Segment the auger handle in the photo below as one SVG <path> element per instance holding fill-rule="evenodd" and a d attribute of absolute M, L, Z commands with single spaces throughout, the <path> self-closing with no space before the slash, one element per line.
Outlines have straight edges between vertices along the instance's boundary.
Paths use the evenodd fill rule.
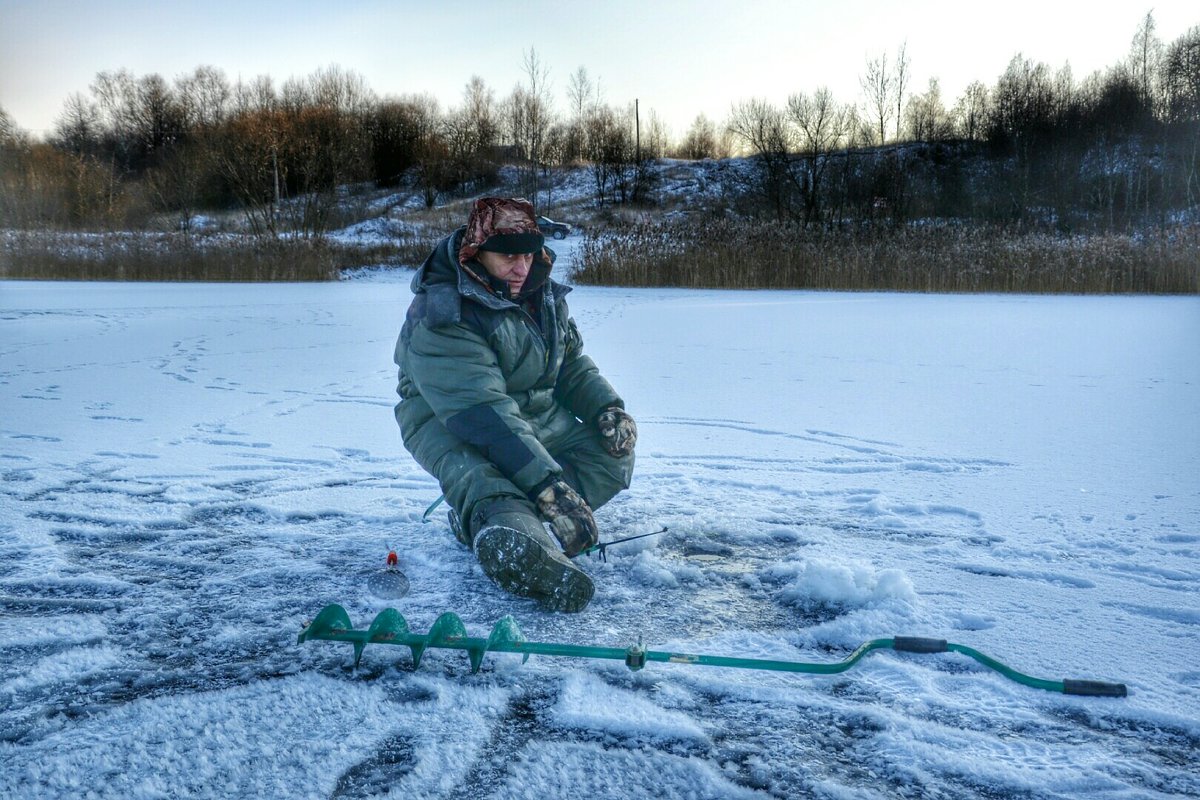
<path fill-rule="evenodd" d="M 1091 680 L 1083 680 L 1063 679 L 1063 693 L 1068 695 L 1114 697 L 1127 697 L 1127 686 L 1123 683 L 1113 683 Z"/>
<path fill-rule="evenodd" d="M 893 650 L 900 652 L 905 652 L 929 654 L 948 652 L 948 640 L 940 639 L 919 637 L 897 636 L 893 640 Z"/>

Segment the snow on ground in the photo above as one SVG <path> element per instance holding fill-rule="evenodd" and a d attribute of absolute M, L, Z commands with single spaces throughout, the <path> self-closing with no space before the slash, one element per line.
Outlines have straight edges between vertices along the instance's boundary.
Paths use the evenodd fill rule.
<path fill-rule="evenodd" d="M 581 616 L 550 615 L 493 587 L 437 515 L 421 521 L 438 488 L 404 453 L 393 420 L 392 345 L 409 298 L 407 272 L 365 280 L 307 285 L 0 284 L 0 797 L 621 797 L 648 792 L 663 797 L 1166 797 L 1199 796 L 1200 670 L 1196 664 L 1200 601 L 1200 302 L 1195 298 L 1024 297 L 654 290 L 579 287 L 569 298 L 590 352 L 625 397 L 642 430 L 634 487 L 597 513 L 606 538 L 670 527 L 587 565 L 600 588 Z M 826 677 L 661 664 L 631 674 L 622 663 L 490 655 L 476 676 L 461 653 L 434 649 L 414 672 L 406 649 L 370 645 L 357 671 L 348 644 L 294 642 L 301 625 L 329 602 L 341 602 L 360 626 L 390 603 L 421 632 L 443 611 L 457 611 L 475 636 L 512 613 L 529 639 L 624 647 L 642 638 L 651 649 L 809 661 L 838 661 L 864 639 L 902 634 L 947 637 L 1037 676 L 1127 681 L 1127 699 L 1067 697 L 1017 685 L 961 656 L 874 653 L 848 673 Z M 391 546 L 397 549 L 412 592 L 396 602 L 370 596 L 365 583 Z"/>

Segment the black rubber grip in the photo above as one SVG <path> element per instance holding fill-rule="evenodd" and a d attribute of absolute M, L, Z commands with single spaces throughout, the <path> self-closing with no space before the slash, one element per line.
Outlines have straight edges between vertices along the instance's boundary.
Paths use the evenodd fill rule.
<path fill-rule="evenodd" d="M 908 637 L 896 636 L 893 641 L 893 647 L 895 651 L 919 653 L 937 653 L 948 652 L 947 640 L 918 637 Z"/>
<path fill-rule="evenodd" d="M 1122 683 L 1112 683 L 1089 680 L 1075 680 L 1063 679 L 1064 694 L 1087 696 L 1126 697 L 1127 693 L 1126 685 Z"/>

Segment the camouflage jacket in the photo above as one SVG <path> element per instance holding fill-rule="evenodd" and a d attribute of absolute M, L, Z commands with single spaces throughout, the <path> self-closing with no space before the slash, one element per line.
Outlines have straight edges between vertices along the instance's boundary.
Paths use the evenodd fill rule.
<path fill-rule="evenodd" d="M 519 303 L 510 298 L 506 284 L 491 277 L 476 261 L 459 265 L 458 255 L 465 227 L 439 242 L 412 280 L 413 299 L 396 346 L 394 359 L 399 368 L 398 402 L 394 411 L 406 447 L 429 472 L 447 450 L 469 445 L 476 448 L 526 495 L 561 475 L 561 469 L 543 445 L 544 440 L 564 433 L 579 420 L 592 424 L 603 409 L 625 404 L 584 353 L 582 339 L 565 302 L 570 289 L 549 279 L 555 256 L 547 247 L 535 259 Z"/>

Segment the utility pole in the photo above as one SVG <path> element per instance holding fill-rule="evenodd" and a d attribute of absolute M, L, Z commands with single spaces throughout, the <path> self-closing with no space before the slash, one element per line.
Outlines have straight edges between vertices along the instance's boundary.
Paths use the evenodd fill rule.
<path fill-rule="evenodd" d="M 280 179 L 277 152 L 277 147 L 272 146 L 272 161 L 274 184 L 274 202 L 271 214 L 271 220 L 270 227 L 273 233 L 277 233 L 277 229 L 279 218 L 281 213 L 280 204 L 281 200 L 280 195 Z"/>
<path fill-rule="evenodd" d="M 640 124 L 639 101 L 636 97 L 635 100 L 635 156 L 636 162 L 640 165 L 641 161 L 640 154 Z"/>

